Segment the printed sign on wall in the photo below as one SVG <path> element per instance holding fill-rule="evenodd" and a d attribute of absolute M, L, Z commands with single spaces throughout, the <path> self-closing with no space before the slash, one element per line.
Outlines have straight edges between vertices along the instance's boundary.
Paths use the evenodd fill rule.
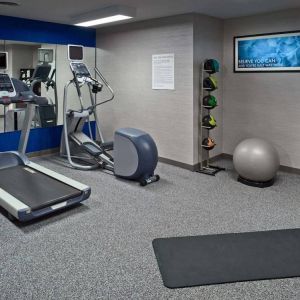
<path fill-rule="evenodd" d="M 293 32 L 291 33 L 286 33 L 268 34 L 251 36 L 235 37 L 234 40 L 234 72 L 281 72 L 300 71 L 300 32 Z"/>
<path fill-rule="evenodd" d="M 155 55 L 152 55 L 152 89 L 159 90 L 174 90 L 175 86 L 174 85 L 174 54 L 159 54 Z"/>

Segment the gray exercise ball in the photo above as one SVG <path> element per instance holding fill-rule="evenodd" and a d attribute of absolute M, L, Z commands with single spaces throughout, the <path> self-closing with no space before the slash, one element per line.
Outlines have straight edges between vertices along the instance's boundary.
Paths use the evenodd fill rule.
<path fill-rule="evenodd" d="M 278 153 L 272 144 L 262 139 L 256 138 L 251 138 L 243 141 L 237 146 L 234 152 L 233 156 L 233 160 L 234 166 L 239 175 L 243 178 L 251 181 L 260 182 L 266 182 L 272 180 L 275 176 L 280 164 L 279 159 Z"/>

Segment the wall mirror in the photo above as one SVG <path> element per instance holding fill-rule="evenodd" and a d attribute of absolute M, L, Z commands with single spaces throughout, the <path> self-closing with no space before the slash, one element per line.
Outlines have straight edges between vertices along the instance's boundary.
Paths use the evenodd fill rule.
<path fill-rule="evenodd" d="M 6 72 L 14 79 L 20 81 L 13 81 L 17 88 L 26 91 L 30 91 L 37 96 L 37 104 L 35 115 L 32 122 L 32 128 L 49 127 L 56 126 L 56 111 L 58 100 L 56 90 L 56 45 L 16 41 L 4 40 L 3 51 L 7 52 L 8 56 L 8 63 Z M 25 115 L 26 104 L 11 104 L 1 108 L 1 132 L 8 132 L 22 129 Z"/>
<path fill-rule="evenodd" d="M 37 97 L 37 102 L 36 111 L 31 126 L 33 128 L 39 128 L 52 127 L 63 124 L 63 107 L 64 87 L 67 82 L 72 79 L 72 75 L 69 64 L 68 55 L 68 45 L 63 45 L 27 42 L 4 40 L 0 41 L 0 51 L 4 51 L 8 53 L 8 67 L 6 71 L 12 78 L 22 81 L 22 88 L 27 89 L 34 93 Z M 0 106 L 0 133 L 20 130 L 23 125 L 26 105 L 20 104 L 12 104 L 8 106 Z M 88 67 L 92 74 L 94 74 L 94 68 L 96 64 L 96 57 L 95 48 L 91 47 L 84 47 L 84 62 Z M 69 108 L 75 109 L 79 109 L 79 103 L 75 87 L 70 87 L 68 97 Z M 84 104 L 89 106 L 89 90 L 83 90 L 83 94 Z"/>
<path fill-rule="evenodd" d="M 0 106 L 0 133 L 4 131 L 4 107 L 2 106 Z M 3 51 L 5 51 L 5 44 L 4 40 L 0 40 L 0 52 Z"/>

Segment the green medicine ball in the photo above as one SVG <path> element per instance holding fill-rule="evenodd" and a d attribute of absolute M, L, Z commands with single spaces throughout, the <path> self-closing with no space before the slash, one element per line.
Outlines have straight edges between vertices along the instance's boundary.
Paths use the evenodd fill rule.
<path fill-rule="evenodd" d="M 203 87 L 208 90 L 211 91 L 217 90 L 218 86 L 217 78 L 213 76 L 211 76 L 206 78 L 205 78 L 203 82 Z"/>
<path fill-rule="evenodd" d="M 215 97 L 212 95 L 207 95 L 209 96 L 205 96 L 203 99 L 203 104 L 204 106 L 212 108 L 212 109 L 216 107 L 217 106 L 217 102 L 216 97 Z"/>
<path fill-rule="evenodd" d="M 220 71 L 220 66 L 218 61 L 214 59 L 207 59 L 204 64 L 204 68 L 207 73 L 212 74 L 216 73 Z"/>
<path fill-rule="evenodd" d="M 204 115 L 202 122 L 203 126 L 208 127 L 211 129 L 212 129 L 217 126 L 217 124 L 215 118 L 211 115 L 206 115 L 205 117 Z"/>

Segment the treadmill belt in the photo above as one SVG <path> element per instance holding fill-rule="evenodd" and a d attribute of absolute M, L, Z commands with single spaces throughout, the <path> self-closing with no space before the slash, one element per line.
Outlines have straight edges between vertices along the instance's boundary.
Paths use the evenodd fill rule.
<path fill-rule="evenodd" d="M 29 167 L 19 165 L 11 168 L 0 170 L 0 188 L 1 188 L 34 210 L 40 209 L 81 195 L 81 191 L 74 188 L 47 175 Z"/>

